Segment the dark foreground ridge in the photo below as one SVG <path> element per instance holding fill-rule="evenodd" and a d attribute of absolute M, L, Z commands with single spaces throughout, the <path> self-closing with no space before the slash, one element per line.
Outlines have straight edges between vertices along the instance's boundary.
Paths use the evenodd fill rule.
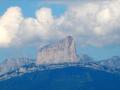
<path fill-rule="evenodd" d="M 95 69 L 91 68 L 83 67 L 73 66 L 69 66 L 71 67 L 58 68 L 50 70 L 36 71 L 30 73 L 26 73 L 20 76 L 15 77 L 7 80 L 0 81 L 0 90 L 120 90 L 120 75 L 119 75 L 116 73 L 111 73 Z"/>

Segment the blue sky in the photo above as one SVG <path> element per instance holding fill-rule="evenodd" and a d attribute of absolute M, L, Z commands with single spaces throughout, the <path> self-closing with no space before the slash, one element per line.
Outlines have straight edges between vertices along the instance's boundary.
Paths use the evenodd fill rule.
<path fill-rule="evenodd" d="M 24 45 L 17 47 L 13 44 L 16 43 L 16 44 L 18 43 L 14 42 L 7 43 L 8 45 L 5 47 L 4 47 L 6 43 L 5 43 L 1 42 L 0 43 L 0 61 L 2 61 L 6 58 L 29 57 L 28 56 L 35 59 L 38 47 L 36 45 L 32 45 L 34 43 L 33 42 L 36 42 L 38 45 L 38 42 L 44 42 L 46 39 L 46 42 L 50 42 L 52 41 L 55 34 L 59 31 L 66 34 L 62 36 L 65 37 L 63 36 L 71 34 L 74 38 L 75 37 L 77 45 L 77 50 L 78 54 L 87 54 L 97 60 L 105 59 L 114 56 L 120 56 L 120 48 L 119 37 L 120 33 L 118 29 L 119 29 L 119 24 L 118 27 L 115 23 L 114 28 L 110 23 L 110 32 L 107 31 L 109 26 L 107 22 L 110 20 L 113 20 L 114 18 L 111 19 L 110 15 L 111 16 L 109 8 L 107 8 L 104 6 L 106 6 L 106 3 L 103 7 L 105 8 L 99 8 L 102 11 L 96 11 L 94 14 L 93 10 L 89 13 L 88 7 L 89 8 L 90 7 L 96 10 L 95 7 L 97 8 L 100 4 L 99 3 L 97 4 L 98 6 L 96 7 L 95 3 L 91 1 L 91 3 L 94 3 L 87 6 L 87 5 L 85 6 L 84 4 L 88 3 L 87 0 L 83 3 L 76 1 L 77 2 L 79 7 L 75 7 L 77 6 L 77 4 L 73 5 L 71 4 L 67 4 L 67 0 L 64 4 L 64 0 L 61 4 L 60 2 L 54 3 L 55 0 L 51 3 L 52 2 L 45 2 L 37 0 L 1 0 L 0 3 L 0 16 L 4 16 L 5 13 L 10 7 L 17 7 L 17 9 L 16 8 L 12 10 L 19 10 L 18 9 L 18 6 L 21 10 L 21 12 L 19 12 L 15 11 L 18 13 L 22 13 L 24 15 L 19 17 L 21 17 L 25 19 L 23 20 L 27 20 L 28 17 L 31 17 L 33 21 L 39 20 L 39 17 L 36 16 L 35 12 L 38 10 L 41 15 L 42 10 L 43 12 L 45 9 L 48 14 L 48 15 L 43 17 L 47 18 L 45 17 L 51 17 L 46 19 L 51 22 L 54 16 L 54 19 L 59 19 L 63 20 L 59 17 L 63 16 L 65 19 L 60 26 L 57 27 L 57 25 L 56 25 L 57 29 L 62 29 L 57 31 L 53 31 L 54 33 L 49 37 L 48 38 L 46 34 L 44 36 L 44 33 L 39 35 L 34 39 L 32 38 L 35 37 L 37 35 L 36 33 L 35 36 L 30 36 L 31 40 L 33 41 L 27 40 L 26 39 L 27 38 L 28 39 L 30 37 L 26 37 L 19 40 L 23 41 L 22 42 L 23 45 L 23 43 L 27 44 L 28 42 L 32 42 L 32 43 L 31 45 Z M 91 31 L 87 28 L 91 28 L 94 29 L 89 23 L 88 25 L 89 22 L 94 24 L 95 21 L 91 20 L 93 17 L 87 17 L 88 15 L 83 16 L 83 14 L 91 14 L 91 16 L 95 16 L 93 15 L 97 12 L 99 12 L 98 13 L 97 17 L 100 17 L 102 19 L 97 18 L 96 20 L 98 20 L 97 28 L 95 25 L 95 36 L 94 33 L 89 34 Z M 110 7 L 111 3 L 112 2 L 108 2 L 108 7 Z M 49 25 L 45 26 L 49 28 L 46 29 L 53 27 L 53 25 L 51 26 L 47 26 Z M 12 33 L 10 36 L 17 36 Z M 3 21 L 4 23 L 4 19 L 0 19 L 2 23 Z M 5 15 L 7 16 L 11 10 L 9 10 L 9 12 Z M 21 35 L 21 37 L 24 37 L 26 35 Z M 11 41 L 15 40 L 13 39 L 15 38 L 11 38 Z M 72 30 L 72 28 L 77 30 L 76 31 Z M 63 15 L 67 12 L 66 16 Z M 116 17 L 115 20 L 117 17 L 117 15 L 112 17 Z M 105 28 L 105 30 L 101 29 L 101 28 Z M 69 32 L 67 29 L 69 29 L 71 30 Z M 39 31 L 42 32 L 44 32 L 44 30 Z M 99 27 L 101 30 L 102 31 L 99 31 Z M 60 40 L 59 33 L 58 35 L 58 36 Z M 23 40 L 24 38 L 27 41 L 25 41 Z M 70 19 L 74 18 L 74 20 L 72 20 Z M 7 31 L 8 31 L 6 28 L 4 29 Z M 79 28 L 83 28 L 81 29 L 79 31 Z M 2 29 L 0 32 L 1 33 L 2 33 Z M 105 17 L 101 17 L 101 15 L 103 16 Z M 79 17 L 83 17 L 82 19 Z M 88 21 L 87 21 L 89 18 L 90 20 Z M 29 32 L 29 29 L 28 31 L 25 32 Z M 73 14 L 76 13 L 76 15 Z M 118 23 L 117 20 L 116 23 Z M 70 28 L 69 28 L 69 24 L 70 26 Z M 107 28 L 105 26 L 106 24 Z M 110 36 L 113 35 L 113 37 Z M 83 8 L 80 7 L 85 7 Z M 43 9 L 40 8 L 45 8 Z M 52 16 L 51 14 L 52 11 Z M 83 29 L 84 31 L 81 30 Z M 88 29 L 89 31 L 86 30 Z M 19 29 L 18 32 L 19 34 Z M 43 39 L 40 38 L 45 38 Z M 84 10 L 85 8 L 85 12 Z M 81 11 L 82 9 L 82 13 Z M 79 21 L 80 19 L 80 23 Z M 74 24 L 75 22 L 75 26 Z"/>
<path fill-rule="evenodd" d="M 8 8 L 12 6 L 18 6 L 22 8 L 22 11 L 25 17 L 34 17 L 35 16 L 34 12 L 38 9 L 42 7 L 50 7 L 54 12 L 52 13 L 56 16 L 59 16 L 64 13 L 65 9 L 66 11 L 67 6 L 63 4 L 59 4 L 51 3 L 51 4 L 43 2 L 40 0 L 35 0 L 37 1 L 31 0 L 0 0 L 0 14 L 2 15 L 6 10 Z"/>

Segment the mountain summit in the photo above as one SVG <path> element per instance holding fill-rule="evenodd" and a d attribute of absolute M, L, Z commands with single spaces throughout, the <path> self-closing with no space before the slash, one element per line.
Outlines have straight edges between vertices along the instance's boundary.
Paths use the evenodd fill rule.
<path fill-rule="evenodd" d="M 40 49 L 38 53 L 37 58 L 36 64 L 52 64 L 59 63 L 72 62 L 76 62 L 77 60 L 76 50 L 74 40 L 72 36 L 67 36 L 67 37 L 59 41 L 49 45 L 45 46 L 41 48 Z"/>

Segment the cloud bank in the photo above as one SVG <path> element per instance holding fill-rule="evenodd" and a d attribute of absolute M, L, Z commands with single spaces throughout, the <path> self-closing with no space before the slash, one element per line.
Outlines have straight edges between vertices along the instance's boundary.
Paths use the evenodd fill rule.
<path fill-rule="evenodd" d="M 0 48 L 14 46 L 19 46 L 27 44 L 35 44 L 41 42 L 49 41 L 64 37 L 67 35 L 72 35 L 77 41 L 81 45 L 86 45 L 101 46 L 113 44 L 120 44 L 120 18 L 119 20 L 120 14 L 120 1 L 118 0 L 118 1 L 96 2 L 92 2 L 81 4 L 80 6 L 74 5 L 70 5 L 66 11 L 62 16 L 55 18 L 52 13 L 53 11 L 49 8 L 44 7 L 37 10 L 36 10 L 35 14 L 35 18 L 31 17 L 26 18 L 23 16 L 21 8 L 16 6 L 17 7 L 11 7 L 7 9 L 5 13 L 1 16 L 0 17 Z"/>

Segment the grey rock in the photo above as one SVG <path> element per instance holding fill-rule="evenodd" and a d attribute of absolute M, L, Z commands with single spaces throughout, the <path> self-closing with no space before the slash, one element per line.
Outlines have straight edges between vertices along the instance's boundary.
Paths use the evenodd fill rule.
<path fill-rule="evenodd" d="M 76 50 L 74 40 L 71 36 L 69 36 L 64 39 L 49 45 L 47 45 L 41 48 L 40 49 L 37 55 L 36 65 L 37 64 L 50 64 L 61 63 L 72 62 L 76 62 L 77 60 Z"/>

